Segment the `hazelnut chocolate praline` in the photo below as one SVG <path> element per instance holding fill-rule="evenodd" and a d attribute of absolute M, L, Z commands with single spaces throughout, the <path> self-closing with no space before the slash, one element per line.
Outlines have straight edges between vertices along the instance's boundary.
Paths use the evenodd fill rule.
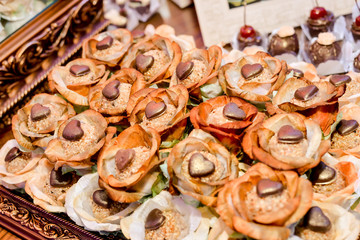
<path fill-rule="evenodd" d="M 269 53 L 273 56 L 280 55 L 285 53 L 289 53 L 295 55 L 297 55 L 299 51 L 299 42 L 296 33 L 292 35 L 291 36 L 281 37 L 277 34 L 274 35 L 271 39 L 269 45 Z"/>
<path fill-rule="evenodd" d="M 309 56 L 313 64 L 317 65 L 321 63 L 325 62 L 329 60 L 335 60 L 339 59 L 341 51 L 341 48 L 338 42 L 333 42 L 332 44 L 328 45 L 324 45 L 320 44 L 317 40 L 310 47 L 309 52 Z"/>

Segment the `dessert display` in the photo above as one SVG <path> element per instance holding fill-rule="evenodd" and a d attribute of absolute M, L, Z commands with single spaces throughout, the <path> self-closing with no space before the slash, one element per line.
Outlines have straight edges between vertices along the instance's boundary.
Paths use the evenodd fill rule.
<path fill-rule="evenodd" d="M 102 238 L 143 240 L 148 239 L 192 240 L 253 239 L 279 240 L 298 239 L 357 240 L 360 235 L 360 222 L 358 215 L 360 196 L 360 117 L 359 94 L 360 74 L 352 72 L 322 76 L 315 66 L 330 60 L 339 60 L 341 53 L 340 44 L 331 32 L 320 33 L 309 49 L 312 63 L 299 62 L 288 63 L 275 57 L 284 54 L 301 55 L 299 40 L 292 26 L 280 28 L 272 37 L 269 44 L 269 54 L 256 48 L 248 48 L 244 51 L 234 50 L 229 52 L 219 45 L 204 49 L 196 48 L 193 37 L 177 36 L 173 27 L 162 25 L 157 28 L 151 26 L 144 31 L 110 30 L 97 34 L 83 43 L 81 56 L 52 69 L 48 76 L 49 93 L 34 94 L 12 119 L 13 138 L 0 148 L 0 185 L 14 192 L 21 192 L 36 205 L 62 218 L 67 215 L 75 224 L 95 233 Z M 320 7 L 315 7 L 307 24 L 315 31 L 327 31 L 334 19 L 332 13 Z M 121 9 L 131 8 L 141 14 L 151 13 L 152 1 L 117 1 Z M 240 40 L 244 47 L 259 43 L 255 29 L 245 24 L 240 31 Z"/>
<path fill-rule="evenodd" d="M 308 26 L 311 37 L 317 37 L 319 33 L 327 32 L 332 31 L 335 19 L 334 15 L 331 11 L 327 10 L 323 7 L 320 7 L 317 3 L 317 6 L 312 9 L 310 13 L 310 15 L 307 20 L 307 26 Z"/>
<path fill-rule="evenodd" d="M 299 54 L 299 41 L 296 33 L 295 32 L 294 28 L 290 26 L 285 26 L 280 28 L 277 32 L 270 40 L 268 50 L 269 48 L 269 53 L 273 56 L 280 55 L 285 53 L 289 53 L 295 55 Z"/>
<path fill-rule="evenodd" d="M 340 44 L 336 41 L 336 37 L 331 33 L 330 32 L 326 32 L 324 33 L 319 33 L 318 37 L 314 43 L 312 43 L 309 49 L 309 56 L 311 61 L 314 65 L 318 65 L 325 62 L 329 60 L 338 60 L 340 57 L 341 52 L 341 48 Z"/>

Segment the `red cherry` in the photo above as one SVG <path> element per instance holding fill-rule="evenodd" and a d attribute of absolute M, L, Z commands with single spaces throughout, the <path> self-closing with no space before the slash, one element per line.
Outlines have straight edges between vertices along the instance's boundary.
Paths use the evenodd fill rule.
<path fill-rule="evenodd" d="M 327 15 L 327 12 L 325 8 L 321 7 L 316 7 L 312 9 L 310 14 L 310 18 L 315 20 L 323 17 Z"/>
<path fill-rule="evenodd" d="M 355 21 L 356 26 L 360 27 L 360 16 L 358 16 Z"/>
<path fill-rule="evenodd" d="M 248 38 L 255 37 L 256 33 L 253 27 L 248 25 L 245 25 L 241 27 L 240 31 L 240 35 L 244 38 Z"/>

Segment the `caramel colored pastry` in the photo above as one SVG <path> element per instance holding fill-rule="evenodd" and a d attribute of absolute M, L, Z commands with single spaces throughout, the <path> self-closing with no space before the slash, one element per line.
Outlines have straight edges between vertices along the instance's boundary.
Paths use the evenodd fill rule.
<path fill-rule="evenodd" d="M 146 201 L 129 216 L 121 220 L 121 230 L 128 239 L 139 240 L 144 240 L 165 239 L 169 240 L 186 239 L 205 239 L 204 236 L 206 236 L 209 230 L 209 225 L 203 225 L 203 219 L 199 210 L 191 205 L 187 205 L 180 197 L 172 196 L 168 191 L 162 191 L 161 193 L 153 198 Z"/>
<path fill-rule="evenodd" d="M 264 52 L 257 52 L 256 54 L 243 57 L 232 63 L 226 64 L 220 68 L 218 78 L 221 86 L 226 95 L 231 96 L 237 96 L 249 101 L 260 102 L 265 102 L 270 100 L 273 92 L 279 89 L 285 79 L 287 68 L 285 61 L 281 61 Z"/>
<path fill-rule="evenodd" d="M 168 78 L 173 75 L 175 71 L 177 66 L 181 60 L 182 54 L 180 46 L 176 43 L 171 41 L 167 38 L 162 37 L 158 35 L 154 35 L 151 39 L 145 39 L 135 44 L 128 53 L 123 60 L 121 64 L 121 68 L 134 68 L 143 74 L 145 79 L 148 84 L 152 84 L 156 83 L 161 80 Z"/>
<path fill-rule="evenodd" d="M 88 97 L 89 91 L 91 87 L 100 81 L 102 77 L 107 77 L 107 74 L 105 74 L 105 65 L 98 65 L 92 60 L 83 58 L 79 58 L 69 62 L 66 66 L 58 66 L 53 69 L 49 74 L 49 84 L 50 88 L 55 89 L 67 100 L 73 104 L 84 106 L 89 106 Z"/>
<path fill-rule="evenodd" d="M 295 235 L 307 240 L 356 240 L 359 234 L 360 228 L 359 220 L 351 213 L 337 204 L 330 203 L 316 202 L 314 201 L 312 206 L 300 222 L 295 229 Z"/>
<path fill-rule="evenodd" d="M 126 117 L 126 111 L 127 105 L 131 95 L 140 90 L 145 88 L 147 84 L 142 74 L 134 69 L 128 69 L 124 68 L 113 74 L 110 78 L 103 82 L 101 82 L 92 88 L 91 89 L 89 95 L 89 100 L 90 108 L 95 110 L 103 114 L 109 123 L 116 123 L 120 121 Z"/>
<path fill-rule="evenodd" d="M 191 196 L 208 206 L 215 206 L 217 198 L 216 194 L 225 183 L 233 179 L 237 176 L 238 167 L 237 167 L 235 155 L 231 153 L 211 135 L 199 129 L 194 129 L 187 138 L 183 140 L 173 147 L 167 160 L 168 170 L 172 184 L 177 189 L 183 194 Z"/>
<path fill-rule="evenodd" d="M 207 50 L 195 48 L 183 54 L 181 62 L 178 64 L 170 82 L 170 87 L 179 84 L 184 85 L 188 90 L 190 94 L 196 95 L 200 95 L 200 89 L 198 89 L 212 78 L 217 75 L 219 69 L 221 64 L 221 60 L 222 52 L 219 46 L 212 45 Z"/>
<path fill-rule="evenodd" d="M 96 153 L 104 145 L 107 125 L 105 118 L 99 113 L 93 110 L 87 110 L 63 122 L 56 130 L 56 137 L 50 141 L 45 151 L 45 154 L 51 162 L 55 163 L 56 167 L 59 167 L 65 164 L 74 168 L 85 168 L 90 167 L 94 164 L 90 161 L 90 157 Z"/>
<path fill-rule="evenodd" d="M 54 131 L 60 123 L 74 116 L 75 112 L 72 106 L 62 98 L 58 96 L 43 93 L 35 95 L 30 101 L 13 116 L 12 121 L 12 132 L 19 145 L 30 150 L 34 150 L 37 146 L 42 147 L 46 147 L 48 143 L 54 136 Z"/>
<path fill-rule="evenodd" d="M 276 169 L 289 170 L 295 170 L 302 174 L 309 169 L 314 167 L 319 163 L 321 156 L 325 154 L 329 147 L 329 142 L 321 140 L 322 133 L 319 125 L 315 122 L 297 113 L 289 113 L 287 114 L 277 114 L 267 119 L 253 128 L 250 128 L 246 133 L 242 141 L 242 146 L 245 152 L 252 159 L 256 159 Z"/>
<path fill-rule="evenodd" d="M 65 212 L 65 208 L 64 205 L 65 201 L 66 193 L 72 185 L 76 183 L 79 178 L 74 171 L 63 173 L 61 167 L 56 170 L 53 164 L 45 158 L 42 158 L 39 163 L 39 166 L 36 168 L 34 176 L 26 182 L 25 189 L 26 193 L 30 195 L 33 198 L 34 204 L 38 205 L 46 210 L 50 212 Z"/>
<path fill-rule="evenodd" d="M 337 42 L 335 37 L 332 33 L 328 32 L 326 33 L 321 33 L 318 35 L 318 39 L 312 44 L 311 45 L 309 51 L 309 56 L 312 63 L 316 65 L 325 62 L 329 60 L 338 60 L 340 56 L 341 52 L 341 48 L 339 43 Z"/>
<path fill-rule="evenodd" d="M 33 151 L 25 151 L 20 149 L 21 147 L 14 138 L 5 143 L 2 147 L 0 151 L 0 184 L 5 187 L 9 189 L 24 188 L 26 181 L 34 176 L 35 169 L 37 165 L 43 154 L 43 148 L 38 148 Z"/>
<path fill-rule="evenodd" d="M 340 111 L 342 115 L 342 119 L 341 120 L 336 127 L 336 131 L 333 132 L 331 139 L 331 148 L 330 152 L 338 156 L 342 156 L 345 152 L 353 155 L 360 158 L 360 129 L 359 125 L 360 121 L 360 107 L 354 103 L 350 103 L 340 108 L 339 112 Z"/>
<path fill-rule="evenodd" d="M 192 109 L 190 113 L 190 119 L 195 129 L 201 129 L 211 134 L 221 141 L 224 145 L 233 150 L 240 148 L 240 140 L 246 128 L 253 124 L 254 125 L 258 122 L 262 121 L 264 117 L 262 114 L 258 114 L 256 107 L 237 97 L 220 96 L 215 98 L 207 100 L 207 101 Z"/>
<path fill-rule="evenodd" d="M 186 107 L 189 97 L 187 90 L 183 85 L 176 85 L 165 89 L 161 88 L 157 89 L 151 88 L 146 88 L 131 96 L 128 105 L 127 112 L 129 116 L 128 120 L 132 126 L 138 124 L 145 128 L 153 128 L 161 135 L 163 140 L 167 139 L 169 141 L 180 138 L 185 128 L 187 120 Z"/>
<path fill-rule="evenodd" d="M 320 126 L 325 135 L 329 135 L 331 126 L 336 120 L 336 116 L 338 111 L 338 107 L 337 103 L 339 98 L 344 94 L 346 86 L 343 84 L 336 86 L 329 81 L 324 81 L 312 82 L 304 78 L 290 78 L 281 86 L 277 94 L 273 99 L 272 104 L 276 107 L 286 112 L 299 112 L 317 122 Z M 339 84 L 340 79 L 338 79 L 336 84 Z"/>
<path fill-rule="evenodd" d="M 83 58 L 89 58 L 94 60 L 98 63 L 106 64 L 111 67 L 116 66 L 120 61 L 128 50 L 132 42 L 132 37 L 131 32 L 126 29 L 119 28 L 115 30 L 101 33 L 91 38 L 83 43 L 83 52 L 82 54 Z"/>
<path fill-rule="evenodd" d="M 103 148 L 98 158 L 98 171 L 100 178 L 99 182 L 101 186 L 107 190 L 110 198 L 116 201 L 126 202 L 128 203 L 137 201 L 148 193 L 145 191 L 140 192 L 136 191 L 136 184 L 142 181 L 142 185 L 146 181 L 152 181 L 149 178 L 151 175 L 150 171 L 161 162 L 157 155 L 160 143 L 160 136 L 153 128 L 144 129 L 139 125 L 135 125 L 128 128 L 122 132 L 116 137 L 107 142 Z"/>
<path fill-rule="evenodd" d="M 311 206 L 312 198 L 312 193 L 311 184 L 308 180 L 301 178 L 293 171 L 282 171 L 274 170 L 270 167 L 262 163 L 258 163 L 248 169 L 244 175 L 225 184 L 219 193 L 216 210 L 220 217 L 231 229 L 255 239 L 273 239 L 284 240 L 288 239 L 290 232 L 289 226 L 299 220 L 304 216 Z"/>
<path fill-rule="evenodd" d="M 285 27 L 280 28 L 278 32 L 271 39 L 269 45 L 269 53 L 273 56 L 280 55 L 284 53 L 289 53 L 295 55 L 297 55 L 299 51 L 299 43 L 297 35 L 295 32 L 294 28 L 293 28 L 289 26 L 285 26 Z"/>
<path fill-rule="evenodd" d="M 132 212 L 139 204 L 132 204 L 117 202 L 110 199 L 106 191 L 100 188 L 98 183 L 99 179 L 98 173 L 93 173 L 91 174 L 87 174 L 81 177 L 76 184 L 75 184 L 67 191 L 65 205 L 66 211 L 69 216 L 77 225 L 84 226 L 89 230 L 94 231 L 104 231 L 111 232 L 120 230 L 120 220 Z"/>
<path fill-rule="evenodd" d="M 316 8 L 312 9 L 311 13 L 308 19 L 307 20 L 307 26 L 308 26 L 311 37 L 317 37 L 319 33 L 331 31 L 333 27 L 335 20 L 334 14 L 330 11 L 328 11 L 322 7 L 314 7 Z"/>

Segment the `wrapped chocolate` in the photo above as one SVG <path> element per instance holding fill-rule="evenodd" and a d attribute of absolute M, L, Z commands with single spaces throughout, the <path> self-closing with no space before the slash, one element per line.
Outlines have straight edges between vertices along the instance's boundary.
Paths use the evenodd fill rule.
<path fill-rule="evenodd" d="M 99 113 L 93 110 L 87 110 L 71 118 L 59 125 L 55 131 L 54 139 L 50 141 L 45 151 L 45 154 L 50 161 L 54 163 L 56 168 L 57 168 L 65 164 L 71 167 L 79 169 L 91 167 L 94 163 L 90 162 L 90 158 L 104 145 L 107 125 L 105 118 Z"/>
<path fill-rule="evenodd" d="M 239 32 L 237 36 L 237 42 L 238 48 L 239 50 L 243 50 L 247 47 L 256 46 L 261 46 L 262 42 L 262 38 L 260 33 L 253 28 L 252 26 L 248 25 L 245 24 L 245 25 L 241 27 Z"/>
<path fill-rule="evenodd" d="M 39 161 L 43 154 L 43 150 L 40 148 L 38 148 L 33 151 L 25 151 L 21 147 L 16 140 L 13 139 L 6 142 L 2 147 L 0 151 L 0 184 L 5 187 L 9 189 L 24 188 L 27 180 L 33 177 L 35 173 L 35 169 Z"/>
<path fill-rule="evenodd" d="M 127 111 L 129 116 L 128 120 L 132 126 L 138 124 L 145 128 L 153 128 L 161 135 L 163 140 L 171 141 L 175 139 L 179 139 L 182 135 L 186 126 L 188 114 L 186 113 L 187 109 L 186 107 L 189 97 L 187 90 L 183 85 L 177 85 L 167 89 L 159 88 L 160 89 L 148 88 L 144 89 L 131 96 L 128 105 Z"/>
<path fill-rule="evenodd" d="M 253 55 L 245 56 L 233 63 L 226 64 L 220 69 L 218 78 L 223 91 L 229 96 L 237 96 L 249 101 L 258 102 L 263 102 L 270 101 L 272 96 L 273 91 L 277 91 L 284 81 L 287 70 L 286 63 L 270 56 L 270 55 L 264 52 L 258 52 Z"/>
<path fill-rule="evenodd" d="M 296 227 L 295 231 L 295 235 L 299 236 L 303 239 L 311 240 L 314 239 L 341 240 L 357 240 L 360 230 L 360 222 L 356 219 L 354 215 L 338 205 L 330 203 L 323 203 L 314 201 L 312 206 L 309 210 L 304 217 Z"/>
<path fill-rule="evenodd" d="M 75 112 L 72 106 L 62 98 L 58 96 L 43 93 L 35 95 L 24 107 L 18 110 L 16 115 L 13 116 L 12 121 L 12 132 L 17 142 L 23 147 L 27 149 L 34 150 L 37 146 L 42 147 L 47 147 L 49 141 L 54 138 L 53 133 L 59 124 L 74 116 Z"/>
<path fill-rule="evenodd" d="M 145 39 L 135 44 L 128 53 L 120 64 L 122 68 L 135 68 L 143 74 L 145 79 L 148 84 L 153 84 L 163 79 L 169 78 L 175 71 L 177 66 L 181 60 L 182 55 L 181 50 L 178 44 L 174 42 L 172 42 L 168 39 L 157 35 L 155 35 L 149 39 Z"/>
<path fill-rule="evenodd" d="M 146 193 L 133 190 L 146 182 L 147 181 L 152 182 L 148 179 L 155 167 L 161 163 L 161 159 L 158 158 L 158 151 L 160 144 L 160 135 L 152 128 L 145 129 L 138 125 L 134 125 L 121 132 L 116 138 L 108 139 L 98 158 L 98 171 L 100 178 L 100 185 L 107 190 L 110 198 L 116 201 L 127 202 L 134 202 L 142 198 Z"/>
<path fill-rule="evenodd" d="M 38 167 L 35 169 L 35 173 L 32 178 L 27 180 L 25 187 L 26 193 L 30 195 L 35 205 L 38 205 L 44 209 L 50 212 L 65 212 L 65 206 L 64 208 L 66 194 L 70 187 L 77 182 L 78 178 L 74 171 L 69 172 L 65 173 L 62 172 L 62 167 L 55 169 L 55 165 L 53 164 L 45 158 L 42 158 L 39 163 Z"/>
<path fill-rule="evenodd" d="M 70 62 L 65 66 L 58 66 L 53 69 L 49 74 L 49 84 L 50 88 L 54 88 L 71 103 L 84 106 L 88 106 L 88 94 L 91 87 L 92 86 L 100 81 L 103 76 L 106 78 L 105 69 L 105 65 L 96 65 L 91 59 L 79 58 L 81 59 L 76 59 Z"/>
<path fill-rule="evenodd" d="M 301 174 L 314 167 L 320 162 L 321 156 L 325 154 L 329 148 L 329 141 L 322 140 L 322 133 L 319 125 L 315 122 L 297 113 L 289 113 L 285 114 L 277 114 L 267 119 L 261 123 L 247 131 L 242 141 L 242 146 L 244 151 L 251 159 L 255 159 L 268 165 L 275 169 L 288 170 L 295 170 Z"/>
<path fill-rule="evenodd" d="M 129 99 L 131 95 L 140 90 L 146 87 L 146 81 L 141 73 L 134 69 L 128 69 L 124 68 L 113 74 L 110 78 L 105 81 L 100 82 L 90 90 L 89 95 L 89 102 L 90 108 L 95 110 L 103 114 L 109 123 L 116 123 L 127 117 L 126 116 L 126 110 Z"/>
<path fill-rule="evenodd" d="M 96 63 L 105 64 L 111 67 L 116 66 L 120 61 L 128 50 L 132 43 L 132 37 L 131 32 L 125 29 L 118 29 L 101 33 L 83 42 L 83 50 L 82 54 L 83 58 L 93 59 Z"/>
<path fill-rule="evenodd" d="M 209 134 L 199 129 L 194 129 L 187 138 L 183 140 L 173 147 L 167 160 L 168 171 L 171 184 L 183 194 L 191 196 L 208 206 L 216 206 L 217 194 L 224 184 L 237 177 L 238 173 L 237 161 L 235 155 L 229 152 L 219 141 Z"/>
<path fill-rule="evenodd" d="M 312 195 L 311 183 L 307 180 L 300 177 L 293 171 L 276 171 L 262 163 L 258 163 L 253 166 L 242 176 L 226 184 L 219 193 L 218 201 L 216 209 L 223 221 L 231 228 L 250 237 L 257 239 L 269 239 L 286 240 L 290 234 L 289 226 L 302 218 L 311 207 Z"/>
<path fill-rule="evenodd" d="M 65 204 L 66 212 L 69 216 L 77 225 L 84 226 L 86 230 L 95 231 L 104 231 L 111 232 L 120 230 L 120 220 L 131 213 L 139 205 L 136 203 L 130 204 L 112 201 L 108 196 L 105 190 L 101 189 L 98 183 L 99 177 L 98 173 L 94 173 L 90 174 L 87 174 L 81 177 L 76 184 L 75 184 L 66 192 Z"/>
<path fill-rule="evenodd" d="M 237 97 L 220 96 L 215 98 L 210 99 L 191 110 L 190 115 L 190 119 L 195 129 L 201 129 L 211 134 L 221 141 L 227 147 L 235 151 L 240 148 L 240 140 L 246 128 L 253 124 L 253 126 L 264 119 L 265 115 L 259 114 L 256 107 Z"/>
<path fill-rule="evenodd" d="M 131 13 L 129 14 L 134 14 L 139 20 L 143 22 L 147 22 L 150 17 L 154 14 L 156 13 L 156 12 L 159 8 L 161 6 L 159 0 L 129 0 L 126 6 L 126 9 Z"/>

